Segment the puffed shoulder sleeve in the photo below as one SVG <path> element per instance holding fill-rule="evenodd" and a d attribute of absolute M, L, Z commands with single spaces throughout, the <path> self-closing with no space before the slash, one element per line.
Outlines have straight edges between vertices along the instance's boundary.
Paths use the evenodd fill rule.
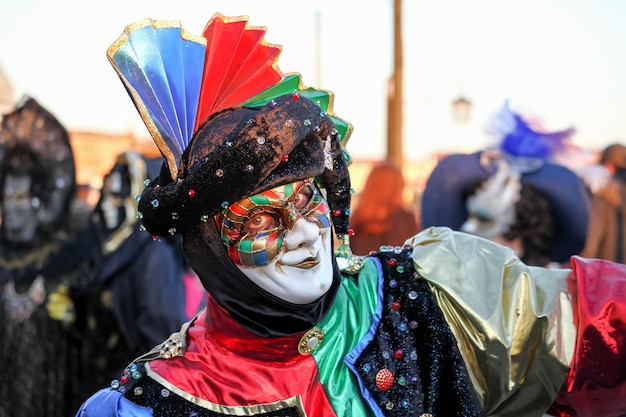
<path fill-rule="evenodd" d="M 524 410 L 526 416 L 540 416 L 547 410 L 563 383 L 572 358 L 576 334 L 572 313 L 572 302 L 567 283 L 570 269 L 550 269 L 528 266 L 521 262 L 511 249 L 479 237 L 441 227 L 430 227 L 405 242 L 413 248 L 412 256 L 416 269 L 429 283 L 432 291 L 456 339 L 470 375 L 471 380 L 487 414 L 509 415 L 515 411 Z"/>
<path fill-rule="evenodd" d="M 148 408 L 137 405 L 126 399 L 121 392 L 112 388 L 106 388 L 97 392 L 83 403 L 75 417 L 152 417 L 152 413 Z"/>

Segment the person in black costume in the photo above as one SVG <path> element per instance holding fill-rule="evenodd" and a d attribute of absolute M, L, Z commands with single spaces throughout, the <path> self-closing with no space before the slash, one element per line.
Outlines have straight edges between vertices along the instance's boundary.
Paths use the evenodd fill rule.
<path fill-rule="evenodd" d="M 76 407 L 78 388 L 75 382 L 81 371 L 81 340 L 75 326 L 79 321 L 72 296 L 82 293 L 89 279 L 94 242 L 90 235 L 85 210 L 77 211 L 75 169 L 72 150 L 67 132 L 56 118 L 30 97 L 12 113 L 3 116 L 0 132 L 0 205 L 2 212 L 2 223 L 0 228 L 0 368 L 2 375 L 0 382 L 0 417 L 27 416 L 67 417 Z"/>
<path fill-rule="evenodd" d="M 185 309 L 184 265 L 180 249 L 170 242 L 153 240 L 149 234 L 141 230 L 138 222 L 135 197 L 144 187 L 143 181 L 148 177 L 146 159 L 136 152 L 129 150 L 119 155 L 110 172 L 104 177 L 101 195 L 92 215 L 101 251 L 93 282 L 89 290 L 87 339 L 90 347 L 86 380 L 82 386 L 86 391 L 85 396 L 119 376 L 126 364 L 179 329 L 182 323 L 188 320 Z"/>

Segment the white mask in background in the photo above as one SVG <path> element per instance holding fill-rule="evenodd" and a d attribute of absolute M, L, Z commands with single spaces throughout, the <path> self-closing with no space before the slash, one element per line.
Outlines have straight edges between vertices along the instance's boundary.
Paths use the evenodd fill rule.
<path fill-rule="evenodd" d="M 5 178 L 3 193 L 2 220 L 2 226 L 5 237 L 8 241 L 16 243 L 27 243 L 32 241 L 35 237 L 38 231 L 39 223 L 39 211 L 41 203 L 38 198 L 30 196 L 31 178 L 25 175 L 9 175 Z"/>
<path fill-rule="evenodd" d="M 503 160 L 498 160 L 498 171 L 487 179 L 475 193 L 467 199 L 466 205 L 469 216 L 459 230 L 489 239 L 493 239 L 509 231 L 516 218 L 516 210 L 515 205 L 519 201 L 521 188 L 520 175 L 516 172 Z"/>
<path fill-rule="evenodd" d="M 103 214 L 105 226 L 109 230 L 115 230 L 123 221 L 121 208 L 123 203 L 122 199 L 120 195 L 122 188 L 122 177 L 120 172 L 114 171 L 104 179 L 102 191 L 101 209 Z"/>

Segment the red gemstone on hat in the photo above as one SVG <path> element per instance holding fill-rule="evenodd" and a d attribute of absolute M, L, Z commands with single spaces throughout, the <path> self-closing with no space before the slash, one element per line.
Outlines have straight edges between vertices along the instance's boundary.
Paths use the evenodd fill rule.
<path fill-rule="evenodd" d="M 292 97 L 293 100 L 298 101 L 299 99 L 299 94 L 296 92 L 294 92 L 291 97 Z"/>
<path fill-rule="evenodd" d="M 283 162 L 287 162 L 289 158 L 290 157 L 286 154 L 284 155 L 283 155 L 281 159 L 282 159 Z"/>
<path fill-rule="evenodd" d="M 193 189 L 189 189 L 188 192 L 189 197 L 193 198 L 196 194 L 196 191 Z"/>
<path fill-rule="evenodd" d="M 127 383 L 129 379 L 128 376 L 125 375 L 120 378 L 120 379 L 122 383 L 122 384 L 126 384 Z"/>
<path fill-rule="evenodd" d="M 399 310 L 401 307 L 401 306 L 400 302 L 396 301 L 395 300 L 392 304 L 392 308 L 395 310 Z"/>
<path fill-rule="evenodd" d="M 333 215 L 337 217 L 341 215 L 341 210 L 337 209 L 334 209 L 333 211 Z"/>
<path fill-rule="evenodd" d="M 395 358 L 400 359 L 402 358 L 404 354 L 402 350 L 400 349 L 398 349 L 394 351 L 394 354 Z"/>
<path fill-rule="evenodd" d="M 385 368 L 379 371 L 376 376 L 376 384 L 379 389 L 384 391 L 389 390 L 392 386 L 394 381 L 394 377 L 391 371 Z"/>
<path fill-rule="evenodd" d="M 354 236 L 355 234 L 354 230 L 353 229 L 349 229 L 348 232 L 348 236 Z"/>
<path fill-rule="evenodd" d="M 387 263 L 388 263 L 389 266 L 396 266 L 397 264 L 397 260 L 394 258 L 390 258 L 392 259 L 389 259 Z"/>

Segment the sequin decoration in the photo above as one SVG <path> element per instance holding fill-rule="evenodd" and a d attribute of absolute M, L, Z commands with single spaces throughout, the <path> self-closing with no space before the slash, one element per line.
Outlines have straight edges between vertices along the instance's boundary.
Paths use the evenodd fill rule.
<path fill-rule="evenodd" d="M 333 162 L 333 158 L 331 152 L 331 135 L 327 136 L 324 142 L 324 150 L 323 148 L 324 156 L 324 165 L 326 170 L 332 171 L 334 168 Z"/>
<path fill-rule="evenodd" d="M 386 247 L 384 251 L 374 255 L 383 271 L 384 281 L 382 301 L 383 309 L 373 340 L 364 348 L 353 364 L 362 385 L 369 393 L 372 408 L 380 410 L 382 415 L 402 417 L 409 416 L 435 416 L 474 417 L 483 416 L 480 404 L 474 392 L 455 340 L 431 292 L 426 280 L 414 278 L 414 268 L 410 248 Z"/>

